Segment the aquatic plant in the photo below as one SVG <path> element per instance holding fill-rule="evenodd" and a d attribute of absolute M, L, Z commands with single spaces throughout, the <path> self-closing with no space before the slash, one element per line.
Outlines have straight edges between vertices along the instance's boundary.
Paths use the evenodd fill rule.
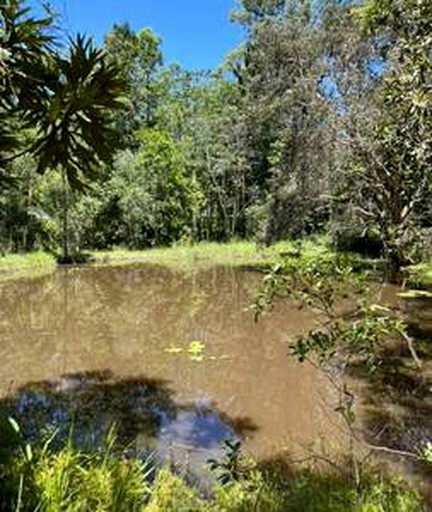
<path fill-rule="evenodd" d="M 204 358 L 203 352 L 205 347 L 205 344 L 200 341 L 194 340 L 196 341 L 192 341 L 189 343 L 188 352 L 189 356 L 191 360 L 201 362 Z"/>
<path fill-rule="evenodd" d="M 432 465 L 432 441 L 427 441 L 423 447 L 421 451 L 421 453 L 424 459 L 428 464 Z"/>
<path fill-rule="evenodd" d="M 205 358 L 204 354 L 205 344 L 198 340 L 192 340 L 188 345 L 186 349 L 180 346 L 177 346 L 172 344 L 164 349 L 165 353 L 173 355 L 181 354 L 186 352 L 190 360 L 197 362 L 202 362 Z M 214 357 L 209 357 L 209 359 L 214 359 Z"/>

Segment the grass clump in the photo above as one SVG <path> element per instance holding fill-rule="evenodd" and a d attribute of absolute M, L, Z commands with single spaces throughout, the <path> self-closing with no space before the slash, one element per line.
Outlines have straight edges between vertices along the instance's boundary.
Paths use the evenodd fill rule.
<path fill-rule="evenodd" d="M 334 472 L 322 472 L 314 470 L 302 470 L 290 478 L 281 477 L 278 468 L 271 467 L 263 472 L 257 471 L 245 481 L 236 482 L 232 485 L 218 489 L 215 512 L 247 512 L 251 510 L 258 512 L 420 512 L 424 510 L 420 499 L 416 493 L 398 481 L 391 481 L 373 476 L 372 470 L 366 473 L 361 482 L 356 483 L 353 478 Z"/>
<path fill-rule="evenodd" d="M 151 498 L 144 510 L 146 512 L 209 512 L 216 509 L 211 507 L 211 504 L 200 498 L 197 490 L 190 487 L 180 478 L 174 475 L 167 469 L 162 469 L 159 473 L 151 492 Z"/>
<path fill-rule="evenodd" d="M 109 431 L 103 448 L 90 452 L 85 452 L 74 447 L 70 441 L 59 450 L 53 450 L 52 445 L 53 437 L 40 447 L 32 448 L 26 441 L 18 423 L 10 418 L 2 418 L 0 422 L 0 511 L 32 511 L 37 510 L 42 512 L 106 511 L 133 512 L 142 510 L 149 497 L 148 475 L 151 467 L 137 459 L 127 458 L 114 452 L 115 437 L 114 430 Z"/>
<path fill-rule="evenodd" d="M 324 262 L 336 258 L 348 258 L 354 270 L 363 270 L 372 268 L 377 262 L 359 255 L 349 254 L 338 254 L 329 248 L 328 241 L 324 238 L 299 241 L 282 241 L 268 247 L 260 246 L 253 242 L 245 241 L 235 241 L 228 243 L 203 242 L 191 245 L 180 244 L 169 247 L 160 247 L 142 250 L 135 250 L 115 249 L 107 251 L 93 251 L 76 255 L 64 261 L 50 254 L 42 252 L 23 254 L 13 254 L 0 257 L 0 282 L 12 279 L 37 277 L 54 272 L 57 263 L 82 264 L 88 263 L 100 266 L 120 267 L 132 265 L 139 265 L 160 266 L 183 272 L 192 272 L 198 270 L 204 270 L 217 266 L 241 267 L 255 269 L 268 269 L 281 260 L 290 261 L 296 265 L 306 265 L 314 261 Z"/>
<path fill-rule="evenodd" d="M 56 262 L 55 257 L 50 254 L 41 251 L 24 254 L 9 254 L 4 256 L 0 256 L 0 282 L 12 279 L 29 278 L 37 278 L 49 274 L 55 270 L 56 266 Z"/>
<path fill-rule="evenodd" d="M 56 512 L 60 510 L 107 511 L 136 511 L 141 510 L 147 495 L 147 489 L 144 484 L 142 464 L 135 460 L 129 460 L 101 455 L 88 455 L 76 450 L 71 447 L 67 447 L 58 453 L 43 457 L 36 464 L 34 472 L 34 491 L 38 499 L 38 507 L 47 512 Z"/>
<path fill-rule="evenodd" d="M 432 288 L 432 262 L 425 262 L 420 264 L 411 266 L 407 268 L 408 275 L 408 279 L 411 284 L 419 287 Z"/>
<path fill-rule="evenodd" d="M 99 454 L 87 454 L 68 446 L 56 453 L 35 453 L 35 460 L 26 464 L 16 458 L 9 462 L 9 468 L 2 467 L 1 510 L 20 510 L 27 511 L 38 510 L 47 512 L 70 511 L 109 511 L 130 512 L 142 510 L 148 498 L 148 488 L 145 482 L 145 467 L 140 461 Z"/>
<path fill-rule="evenodd" d="M 422 508 L 420 500 L 416 493 L 404 487 L 401 482 L 385 480 L 368 474 L 364 476 L 362 481 L 357 484 L 351 479 L 332 474 L 306 472 L 295 478 L 287 496 L 287 505 L 285 510 L 289 511 L 318 512 L 394 512 L 421 512 Z"/>
<path fill-rule="evenodd" d="M 233 480 L 225 485 L 217 485 L 210 496 L 203 497 L 198 490 L 165 468 L 160 469 L 156 478 L 151 484 L 145 464 L 135 459 L 129 459 L 104 451 L 90 454 L 81 452 L 69 445 L 55 453 L 48 450 L 37 452 L 31 462 L 17 454 L 5 465 L 4 460 L 1 465 L 0 509 L 5 511 L 78 512 L 245 512 L 253 511 L 258 512 L 420 512 L 424 509 L 417 494 L 400 482 L 382 479 L 369 472 L 358 483 L 345 475 L 304 470 L 288 477 L 283 476 L 277 465 L 269 465 L 264 471 L 254 467 L 237 480 Z"/>

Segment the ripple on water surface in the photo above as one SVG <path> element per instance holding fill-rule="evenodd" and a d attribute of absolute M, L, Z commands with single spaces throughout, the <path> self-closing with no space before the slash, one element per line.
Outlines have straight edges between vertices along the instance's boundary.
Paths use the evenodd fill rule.
<path fill-rule="evenodd" d="M 247 449 L 257 456 L 269 457 L 282 450 L 299 454 L 311 443 L 329 443 L 340 436 L 332 410 L 332 395 L 322 375 L 288 357 L 288 343 L 311 326 L 314 320 L 308 313 L 286 303 L 277 304 L 273 312 L 256 323 L 247 307 L 261 278 L 258 274 L 225 268 L 187 275 L 166 270 L 139 267 L 113 268 L 88 268 L 59 269 L 54 275 L 33 281 L 2 284 L 2 303 L 0 313 L 0 372 L 2 401 L 23 416 L 31 436 L 42 427 L 68 429 L 73 422 L 75 435 L 80 442 L 99 443 L 111 422 L 116 422 L 119 439 L 140 450 L 155 450 L 163 455 L 178 458 L 186 454 L 192 463 L 200 464 L 219 450 L 220 442 L 227 438 L 242 438 Z"/>

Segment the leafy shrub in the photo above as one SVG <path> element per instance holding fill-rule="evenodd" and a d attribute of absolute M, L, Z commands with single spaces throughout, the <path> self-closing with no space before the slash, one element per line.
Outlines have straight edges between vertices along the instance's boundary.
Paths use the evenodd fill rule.
<path fill-rule="evenodd" d="M 343 475 L 332 473 L 323 473 L 305 470 L 289 480 L 283 480 L 276 472 L 264 473 L 256 471 L 246 480 L 218 490 L 215 511 L 222 512 L 248 512 L 252 510 L 259 512 L 419 512 L 423 510 L 419 497 L 412 490 L 405 488 L 401 481 L 390 482 L 366 475 L 358 486 L 353 479 Z"/>
<path fill-rule="evenodd" d="M 418 496 L 400 481 L 390 481 L 373 474 L 371 469 L 363 468 L 360 480 L 352 478 L 348 473 L 320 472 L 313 468 L 309 470 L 303 469 L 292 475 L 287 476 L 286 465 L 272 462 L 263 468 L 256 463 L 240 458 L 237 449 L 234 476 L 223 484 L 217 483 L 211 496 L 200 497 L 199 490 L 165 468 L 160 470 L 152 484 L 149 477 L 154 471 L 154 465 L 149 466 L 137 459 L 130 459 L 113 452 L 115 438 L 111 432 L 103 449 L 89 453 L 81 452 L 69 443 L 57 452 L 52 451 L 49 440 L 42 448 L 31 448 L 25 441 L 17 423 L 13 420 L 0 424 L 2 436 L 0 446 L 0 510 L 55 512 L 109 512 L 257 512 L 419 512 L 423 510 Z"/>
<path fill-rule="evenodd" d="M 209 505 L 200 499 L 196 491 L 188 486 L 183 480 L 176 476 L 166 469 L 160 471 L 152 492 L 152 497 L 150 502 L 145 509 L 145 512 L 203 512 L 206 510 L 210 510 Z"/>

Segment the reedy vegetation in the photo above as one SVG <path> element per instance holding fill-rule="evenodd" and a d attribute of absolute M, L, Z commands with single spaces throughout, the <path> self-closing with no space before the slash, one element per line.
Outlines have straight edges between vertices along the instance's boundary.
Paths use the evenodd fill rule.
<path fill-rule="evenodd" d="M 52 437 L 41 447 L 30 447 L 23 438 L 18 424 L 12 419 L 2 421 L 2 439 L 0 465 L 0 510 L 28 511 L 37 510 L 47 512 L 68 511 L 89 511 L 204 512 L 237 512 L 254 510 L 258 512 L 323 511 L 379 512 L 390 510 L 394 512 L 420 512 L 422 507 L 416 494 L 397 481 L 384 480 L 368 472 L 364 473 L 360 487 L 348 474 L 302 471 L 289 477 L 284 467 L 276 463 L 260 468 L 255 463 L 244 460 L 238 452 L 232 462 L 224 466 L 227 477 L 222 484 L 216 485 L 205 498 L 197 488 L 189 486 L 184 478 L 171 472 L 168 468 L 157 468 L 153 460 L 141 461 L 116 454 L 114 429 L 107 435 L 105 446 L 97 453 L 82 452 L 69 442 L 57 452 L 51 449 Z"/>

